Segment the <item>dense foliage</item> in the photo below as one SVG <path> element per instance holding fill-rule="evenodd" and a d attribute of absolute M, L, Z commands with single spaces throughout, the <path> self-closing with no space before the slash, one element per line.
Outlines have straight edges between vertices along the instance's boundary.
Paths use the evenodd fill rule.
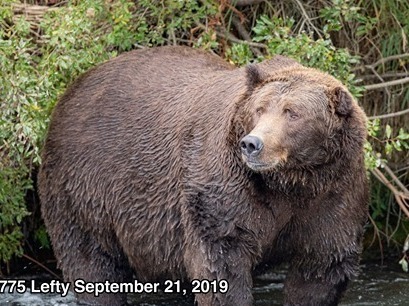
<path fill-rule="evenodd" d="M 33 218 L 27 210 L 27 192 L 33 189 L 33 173 L 41 162 L 40 152 L 53 106 L 66 87 L 80 74 L 99 63 L 131 49 L 170 44 L 182 44 L 213 51 L 236 65 L 243 65 L 281 54 L 295 58 L 305 65 L 327 71 L 347 84 L 355 96 L 359 98 L 368 114 L 379 115 L 407 110 L 409 106 L 408 57 L 407 37 L 405 33 L 409 33 L 409 5 L 404 1 L 388 1 L 374 0 L 369 3 L 356 0 L 308 1 L 278 1 L 274 2 L 225 0 L 175 0 L 135 1 L 123 0 L 111 1 L 95 0 L 73 1 L 18 1 L 4 0 L 0 8 L 0 245 L 0 261 L 8 262 L 13 255 L 23 253 L 23 241 L 34 238 L 46 244 L 43 228 L 39 224 L 34 233 L 22 233 L 21 226 L 26 219 Z M 368 170 L 372 173 L 373 187 L 371 206 L 371 226 L 368 232 L 383 246 L 400 246 L 409 232 L 409 193 L 407 189 L 409 168 L 407 162 L 409 155 L 408 112 L 384 117 L 368 121 L 369 141 L 366 145 L 366 158 Z"/>

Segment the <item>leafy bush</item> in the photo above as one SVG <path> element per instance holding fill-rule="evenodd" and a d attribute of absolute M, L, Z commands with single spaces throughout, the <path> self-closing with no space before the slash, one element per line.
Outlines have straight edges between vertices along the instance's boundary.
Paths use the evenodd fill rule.
<path fill-rule="evenodd" d="M 51 111 L 59 96 L 70 82 L 80 74 L 96 64 L 116 55 L 114 51 L 108 52 L 108 36 L 98 25 L 98 21 L 110 14 L 118 14 L 124 7 L 117 7 L 110 11 L 98 1 L 80 1 L 77 6 L 64 7 L 46 14 L 40 24 L 29 23 L 23 16 L 14 16 L 12 2 L 2 7 L 0 18 L 0 121 L 0 164 L 1 168 L 0 187 L 0 261 L 8 261 L 13 254 L 22 254 L 21 241 L 23 237 L 19 225 L 24 217 L 28 215 L 24 200 L 27 190 L 33 188 L 30 176 L 32 169 L 40 164 L 40 149 L 47 127 Z M 112 49 L 122 47 L 111 44 Z M 104 23 L 112 29 L 111 23 Z M 33 35 L 34 30 L 41 34 Z"/>
<path fill-rule="evenodd" d="M 24 15 L 18 15 L 13 9 L 14 1 L 6 0 L 0 9 L 0 161 L 1 170 L 0 179 L 0 261 L 8 261 L 13 254 L 21 255 L 23 235 L 19 226 L 23 218 L 29 214 L 25 205 L 25 194 L 32 188 L 31 171 L 41 163 L 40 151 L 45 135 L 51 112 L 58 98 L 76 77 L 97 64 L 115 56 L 120 52 L 129 50 L 141 45 L 147 46 L 164 44 L 175 35 L 182 36 L 190 29 L 197 20 L 215 12 L 213 5 L 203 5 L 195 1 L 167 1 L 167 5 L 163 6 L 160 1 L 140 1 L 137 5 L 131 1 L 123 0 L 110 2 L 96 0 L 72 1 L 69 5 L 46 11 L 40 22 L 28 22 Z M 32 235 L 42 243 L 46 244 L 43 232 Z"/>

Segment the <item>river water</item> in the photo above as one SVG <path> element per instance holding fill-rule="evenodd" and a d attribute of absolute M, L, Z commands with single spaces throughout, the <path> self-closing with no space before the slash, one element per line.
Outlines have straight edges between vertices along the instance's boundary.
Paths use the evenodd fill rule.
<path fill-rule="evenodd" d="M 359 278 L 353 281 L 340 305 L 347 306 L 409 306 L 409 274 L 402 271 L 399 265 L 393 264 L 385 266 L 381 266 L 377 264 L 363 264 Z M 71 292 L 63 298 L 60 294 L 48 294 L 32 293 L 28 290 L 23 294 L 18 294 L 0 293 L 0 306 L 24 306 L 28 305 L 33 306 L 78 306 L 74 296 Z M 255 306 L 267 306 L 282 305 L 282 297 L 283 281 L 285 277 L 285 270 L 278 270 L 255 278 L 254 295 L 256 301 Z M 129 295 L 128 300 L 131 305 L 138 306 L 193 306 L 192 297 L 156 293 L 156 294 Z M 24 277 L 26 282 L 30 279 L 43 280 L 49 278 L 47 275 L 37 275 L 32 277 Z"/>

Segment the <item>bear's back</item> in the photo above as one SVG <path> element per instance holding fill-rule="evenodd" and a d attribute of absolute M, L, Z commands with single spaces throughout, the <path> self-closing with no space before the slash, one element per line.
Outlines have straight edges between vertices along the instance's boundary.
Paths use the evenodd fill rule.
<path fill-rule="evenodd" d="M 49 158 L 61 160 L 67 159 L 73 162 L 86 152 L 95 159 L 102 158 L 99 162 L 110 164 L 119 161 L 131 148 L 134 156 L 138 154 L 137 149 L 152 147 L 153 142 L 162 143 L 159 138 L 175 134 L 185 127 L 187 123 L 196 123 L 195 117 L 201 118 L 207 116 L 215 122 L 208 122 L 209 129 L 221 119 L 213 113 L 221 115 L 221 111 L 235 98 L 223 99 L 221 95 L 238 95 L 237 90 L 231 88 L 236 81 L 231 70 L 235 68 L 218 57 L 201 51 L 183 47 L 162 47 L 128 52 L 89 71 L 72 84 L 57 104 L 53 112 L 43 155 L 45 164 Z M 170 147 L 178 144 L 166 141 Z M 223 77 L 228 73 L 230 81 Z"/>
<path fill-rule="evenodd" d="M 234 68 L 218 57 L 196 50 L 180 47 L 166 47 L 128 52 L 89 71 L 74 82 L 55 107 L 43 152 L 43 160 L 39 180 L 39 189 L 43 196 L 43 206 L 70 199 L 71 203 L 60 203 L 68 206 L 71 211 L 78 211 L 96 224 L 106 225 L 107 220 L 104 211 L 109 213 L 121 204 L 124 212 L 138 201 L 145 204 L 151 200 L 160 202 L 159 197 L 166 194 L 173 199 L 162 199 L 165 204 L 180 197 L 178 192 L 183 188 L 178 185 L 183 171 L 183 157 L 189 158 L 191 148 L 186 148 L 186 144 L 194 146 L 197 142 L 208 138 L 217 143 L 222 143 L 226 126 L 230 119 L 223 118 L 224 113 L 232 113 L 225 108 L 232 108 L 240 95 L 238 87 L 240 75 L 236 76 Z M 134 198 L 128 198 L 131 190 Z M 91 224 L 89 220 L 84 219 L 84 223 Z"/>

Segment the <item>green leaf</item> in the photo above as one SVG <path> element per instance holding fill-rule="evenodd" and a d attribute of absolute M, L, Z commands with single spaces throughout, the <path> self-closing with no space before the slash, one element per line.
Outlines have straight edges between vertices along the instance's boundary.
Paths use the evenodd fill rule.
<path fill-rule="evenodd" d="M 408 262 L 404 256 L 399 262 L 399 263 L 402 267 L 402 269 L 404 272 L 408 272 L 409 271 L 408 266 Z"/>
<path fill-rule="evenodd" d="M 406 131 L 402 128 L 400 128 L 399 131 L 397 138 L 401 140 L 408 140 L 409 138 L 409 133 L 405 132 Z"/>
<path fill-rule="evenodd" d="M 389 143 L 386 143 L 385 148 L 385 152 L 388 156 L 389 155 L 392 153 L 394 147 L 393 146 L 391 142 L 387 142 Z"/>
<path fill-rule="evenodd" d="M 392 134 L 392 129 L 390 125 L 388 123 L 385 128 L 385 135 L 387 139 L 390 139 Z"/>
<path fill-rule="evenodd" d="M 393 140 L 392 144 L 395 149 L 395 150 L 400 151 L 402 151 L 401 144 L 402 143 L 398 140 L 394 141 Z"/>

